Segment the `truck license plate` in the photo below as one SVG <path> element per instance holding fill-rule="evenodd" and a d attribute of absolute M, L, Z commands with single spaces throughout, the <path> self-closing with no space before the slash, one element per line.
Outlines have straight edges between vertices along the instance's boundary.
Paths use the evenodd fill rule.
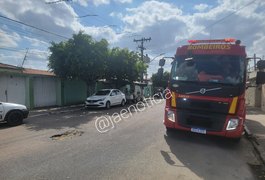
<path fill-rule="evenodd" d="M 202 134 L 206 134 L 206 130 L 205 129 L 195 128 L 191 128 L 191 132 L 199 133 Z"/>

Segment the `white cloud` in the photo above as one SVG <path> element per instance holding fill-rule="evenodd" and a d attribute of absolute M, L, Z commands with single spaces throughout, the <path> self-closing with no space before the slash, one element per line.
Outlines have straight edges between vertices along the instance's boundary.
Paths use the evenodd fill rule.
<path fill-rule="evenodd" d="M 18 45 L 18 43 L 21 39 L 20 35 L 14 32 L 11 32 L 11 33 L 4 30 L 0 28 L 0 45 L 1 43 L 0 47 L 17 47 Z"/>
<path fill-rule="evenodd" d="M 119 39 L 119 35 L 116 34 L 114 30 L 107 26 L 103 27 L 90 26 L 92 27 L 84 27 L 84 29 L 82 30 L 86 31 L 84 32 L 90 35 L 97 40 L 99 40 L 103 38 L 107 39 L 109 42 L 110 43 L 114 43 L 118 41 Z"/>
<path fill-rule="evenodd" d="M 39 47 L 44 46 L 48 47 L 50 44 L 44 41 L 40 40 L 36 38 L 32 38 L 25 36 L 22 37 L 29 42 L 31 46 Z"/>
<path fill-rule="evenodd" d="M 138 7 L 128 8 L 122 12 L 117 12 L 113 9 L 109 16 L 113 18 L 119 19 L 122 23 L 120 27 L 115 29 L 120 33 L 116 33 L 114 29 L 109 27 L 85 26 L 80 19 L 76 18 L 78 13 L 75 12 L 70 3 L 64 3 L 48 5 L 41 1 L 28 0 L 20 1 L 0 0 L 1 14 L 67 37 L 71 37 L 73 33 L 83 30 L 90 35 L 97 39 L 105 38 L 114 46 L 126 47 L 132 50 L 136 50 L 137 44 L 132 40 L 144 37 L 152 37 L 151 42 L 144 43 L 147 48 L 145 52 L 152 56 L 165 52 L 167 56 L 173 56 L 177 47 L 186 43 L 185 40 L 189 38 L 200 39 L 234 37 L 241 40 L 243 45 L 246 45 L 248 53 L 251 57 L 255 53 L 262 55 L 264 54 L 265 20 L 265 2 L 258 1 L 237 12 L 237 10 L 250 2 L 249 0 L 236 1 L 232 0 L 219 0 L 217 5 L 214 7 L 204 4 L 193 5 L 199 11 L 193 14 L 183 11 L 181 7 L 167 2 L 151 0 L 152 1 L 143 1 Z M 9 47 L 18 47 L 22 41 L 21 36 L 29 43 L 36 48 L 47 48 L 47 43 L 45 47 L 45 42 L 65 40 L 62 38 L 25 27 L 19 30 L 24 34 L 14 33 L 12 32 L 18 28 L 11 29 L 8 33 L 12 33 L 10 37 L 0 32 L 0 37 L 1 44 L 9 44 Z M 96 5 L 99 9 L 101 5 L 114 3 L 132 3 L 132 0 L 76 0 L 72 3 L 78 3 L 82 6 Z M 43 61 L 34 61 L 34 65 L 40 63 L 41 67 L 48 60 L 43 57 Z M 152 71 L 157 71 L 157 66 L 153 66 Z M 9 22 L 1 19 L 2 23 Z M 3 32 L 8 30 L 1 27 Z"/>
<path fill-rule="evenodd" d="M 25 52 L 12 52 L 12 54 L 8 54 L 6 53 L 0 52 L 0 62 L 6 64 L 14 65 L 15 66 L 19 66 L 19 68 L 22 64 L 23 58 L 24 58 Z"/>
<path fill-rule="evenodd" d="M 208 9 L 209 7 L 209 5 L 205 4 L 197 4 L 199 5 L 195 5 L 194 8 L 194 9 L 200 11 L 198 12 L 202 12 Z"/>
<path fill-rule="evenodd" d="M 127 9 L 127 12 L 122 14 L 118 13 L 113 13 L 112 15 L 119 18 L 124 22 L 126 31 L 135 32 L 143 37 L 152 37 L 152 41 L 149 43 L 144 43 L 147 48 L 146 52 L 153 54 L 158 54 L 164 52 L 166 52 L 168 56 L 173 56 L 177 47 L 183 44 L 187 44 L 185 40 L 190 38 L 197 39 L 208 39 L 232 37 L 241 40 L 243 45 L 246 45 L 249 56 L 251 56 L 255 53 L 265 53 L 264 44 L 265 32 L 263 31 L 265 28 L 265 13 L 263 10 L 265 7 L 265 2 L 256 2 L 249 5 L 249 0 L 238 1 L 228 0 L 220 0 L 218 5 L 208 11 L 201 12 L 191 15 L 187 13 L 184 14 L 180 8 L 172 4 L 155 1 L 147 1 L 135 8 Z M 134 50 L 137 45 L 130 39 L 121 39 L 119 44 L 124 47 L 129 47 Z M 157 71 L 158 66 L 150 66 L 151 70 L 149 71 Z M 203 6 L 201 4 L 201 11 Z"/>
<path fill-rule="evenodd" d="M 176 19 L 181 16 L 182 12 L 181 9 L 180 9 L 173 5 L 167 3 L 155 1 L 147 1 L 143 3 L 138 7 L 136 8 L 127 8 L 127 14 L 122 17 L 122 21 L 126 24 L 127 28 L 126 30 L 139 31 L 140 31 L 147 27 L 150 27 L 157 24 L 158 23 L 163 21 L 167 21 Z"/>

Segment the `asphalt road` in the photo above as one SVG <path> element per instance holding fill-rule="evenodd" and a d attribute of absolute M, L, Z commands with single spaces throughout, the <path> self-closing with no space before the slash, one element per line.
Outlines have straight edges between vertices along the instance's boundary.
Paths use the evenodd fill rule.
<path fill-rule="evenodd" d="M 209 180 L 222 179 L 241 179 L 255 179 L 249 164 L 257 163 L 252 147 L 248 141 L 243 138 L 241 142 L 237 144 L 218 137 L 212 137 L 184 132 L 178 132 L 167 134 L 162 122 L 164 102 L 160 104 L 155 105 L 139 112 L 134 112 L 128 117 L 122 120 L 116 119 L 115 127 L 104 133 L 100 133 L 95 126 L 96 119 L 104 115 L 111 115 L 115 112 L 120 111 L 122 107 L 116 107 L 109 110 L 88 110 L 82 109 L 75 111 L 65 112 L 61 114 L 43 115 L 31 117 L 25 120 L 25 125 L 14 127 L 8 127 L 4 124 L 0 124 L 0 179 L 23 179 L 27 180 L 32 179 L 140 179 L 204 179 Z M 65 136 L 55 136 L 53 140 L 51 136 L 63 133 L 73 129 L 73 134 L 69 134 Z M 99 122 L 99 127 L 103 127 L 103 124 Z"/>

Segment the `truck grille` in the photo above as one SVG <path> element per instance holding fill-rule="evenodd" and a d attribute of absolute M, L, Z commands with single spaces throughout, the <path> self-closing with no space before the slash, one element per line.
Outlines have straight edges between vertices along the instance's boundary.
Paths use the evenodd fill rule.
<path fill-rule="evenodd" d="M 177 98 L 177 109 L 191 110 L 195 110 L 209 112 L 213 112 L 217 113 L 228 114 L 229 108 L 229 103 L 227 102 L 214 101 L 204 100 L 189 99 L 181 98 Z"/>
<path fill-rule="evenodd" d="M 177 123 L 182 126 L 191 128 L 192 127 L 202 128 L 211 131 L 220 131 L 223 129 L 226 118 L 226 115 L 213 113 L 205 112 L 198 112 L 192 111 L 194 112 L 182 110 L 178 110 L 177 113 Z"/>
<path fill-rule="evenodd" d="M 178 98 L 177 101 L 177 123 L 182 126 L 185 127 L 191 128 L 192 127 L 202 128 L 211 131 L 221 131 L 223 128 L 226 120 L 226 116 L 228 113 L 229 107 L 229 103 L 223 102 L 205 100 L 201 100 L 187 99 Z"/>

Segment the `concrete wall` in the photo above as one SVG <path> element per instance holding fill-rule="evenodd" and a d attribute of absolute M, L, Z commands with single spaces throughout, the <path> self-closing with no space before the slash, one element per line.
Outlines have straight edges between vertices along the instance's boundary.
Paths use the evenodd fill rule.
<path fill-rule="evenodd" d="M 87 96 L 87 88 L 86 84 L 82 81 L 75 81 L 77 80 L 71 81 L 67 80 L 63 81 L 60 79 L 55 77 L 45 76 L 27 75 L 15 72 L 9 71 L 0 71 L 0 101 L 17 103 L 26 105 L 30 110 L 37 107 L 48 106 L 58 106 L 75 104 L 84 102 Z M 43 83 L 44 78 L 45 80 L 51 80 L 53 83 L 53 88 L 48 84 Z M 45 103 L 36 103 L 36 101 L 40 102 L 45 101 Z M 38 92 L 41 90 L 47 90 L 44 92 Z M 53 98 L 49 98 L 52 94 Z M 35 84 L 41 84 L 38 86 Z"/>
<path fill-rule="evenodd" d="M 261 87 L 249 87 L 246 91 L 246 97 L 245 95 L 246 101 L 246 105 L 256 107 L 261 107 Z"/>
<path fill-rule="evenodd" d="M 1 74 L 0 77 L 0 101 L 15 103 L 17 103 L 25 105 L 26 103 L 26 79 L 25 77 L 11 74 Z"/>
<path fill-rule="evenodd" d="M 41 76 L 43 77 L 37 76 L 39 77 L 33 77 L 33 87 L 34 103 L 34 107 L 46 107 L 59 105 L 61 104 L 57 104 L 57 96 L 61 97 L 59 96 L 61 95 L 57 93 L 58 91 L 57 92 L 58 85 L 57 87 L 58 82 L 58 78 L 54 77 L 47 77 Z"/>
<path fill-rule="evenodd" d="M 261 96 L 261 107 L 262 111 L 264 111 L 265 113 L 265 85 L 262 85 L 262 89 L 261 87 L 262 91 Z"/>
<path fill-rule="evenodd" d="M 64 105 L 68 105 L 82 103 L 86 100 L 87 96 L 87 87 L 85 82 L 78 80 L 65 80 L 63 81 L 62 82 L 62 104 Z"/>

